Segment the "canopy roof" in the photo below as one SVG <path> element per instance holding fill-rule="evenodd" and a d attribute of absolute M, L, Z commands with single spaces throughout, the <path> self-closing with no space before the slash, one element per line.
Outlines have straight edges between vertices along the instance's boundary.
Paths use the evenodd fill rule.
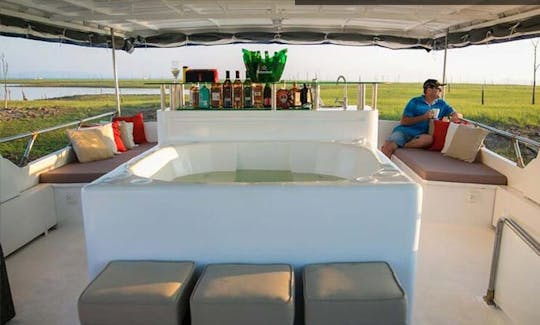
<path fill-rule="evenodd" d="M 150 0 L 1 0 L 0 5 L 0 35 L 12 36 L 98 47 L 111 47 L 110 32 L 114 28 L 116 47 L 129 51 L 134 47 L 173 47 L 191 45 L 209 45 L 241 43 L 328 44 L 351 45 L 355 46 L 376 45 L 394 49 L 419 48 L 430 50 L 444 49 L 448 33 L 448 48 L 456 48 L 476 44 L 493 43 L 540 36 L 540 6 L 531 0 L 528 5 L 296 5 L 294 0 L 260 1 Z"/>

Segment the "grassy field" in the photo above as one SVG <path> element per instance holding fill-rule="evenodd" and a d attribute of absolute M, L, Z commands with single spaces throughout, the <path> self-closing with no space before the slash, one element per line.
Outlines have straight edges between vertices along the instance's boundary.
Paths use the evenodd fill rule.
<path fill-rule="evenodd" d="M 531 88 L 527 86 L 505 85 L 485 85 L 485 105 L 481 105 L 481 84 L 452 84 L 446 94 L 447 101 L 467 118 L 503 129 L 523 131 L 522 135 L 536 138 L 540 130 L 540 103 L 530 105 Z M 21 133 L 28 132 L 106 112 L 115 111 L 116 107 L 113 95 L 94 95 L 90 96 L 76 96 L 57 99 L 22 101 L 10 101 L 8 110 L 0 109 L 0 138 Z M 398 120 L 407 101 L 412 97 L 421 94 L 421 84 L 411 83 L 385 83 L 378 86 L 378 106 L 381 119 Z M 122 99 L 122 110 L 125 116 L 143 110 L 147 119 L 151 119 L 155 110 L 159 108 L 159 95 L 124 95 Z M 14 80 L 10 82 L 31 86 L 53 86 L 98 87 L 112 86 L 112 80 Z M 63 129 L 37 138 L 31 157 L 33 159 L 67 145 Z M 14 161 L 19 161 L 27 140 L 0 144 L 0 154 Z M 321 94 L 325 105 L 340 105 L 334 101 L 343 97 L 343 85 L 321 85 Z M 145 84 L 145 80 L 121 80 L 120 87 L 158 87 Z M 349 104 L 356 104 L 357 87 L 349 84 L 348 89 Z M 367 86 L 366 103 L 371 105 L 371 87 Z"/>

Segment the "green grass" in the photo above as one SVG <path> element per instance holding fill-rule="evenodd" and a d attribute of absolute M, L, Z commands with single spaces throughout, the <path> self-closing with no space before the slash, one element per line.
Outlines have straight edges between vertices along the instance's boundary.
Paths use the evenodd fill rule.
<path fill-rule="evenodd" d="M 473 84 L 454 84 L 446 92 L 447 101 L 467 118 L 503 129 L 514 128 L 540 131 L 540 103 L 530 105 L 531 88 L 527 86 L 509 85 L 485 85 L 485 105 L 481 105 L 481 85 Z M 9 101 L 9 108 L 20 115 L 11 119 L 6 118 L 5 109 L 0 111 L 0 138 L 21 133 L 34 131 L 56 125 L 77 120 L 102 113 L 116 110 L 114 95 L 90 95 L 88 96 L 75 96 L 56 99 L 25 101 Z M 378 108 L 381 119 L 399 120 L 405 105 L 411 97 L 421 94 L 421 83 L 385 83 L 378 86 Z M 160 107 L 159 95 L 125 95 L 121 97 L 122 113 L 128 115 L 141 111 L 152 112 Z M 66 145 L 67 141 L 62 130 L 38 137 L 31 156 L 34 159 Z M 14 80 L 12 81 L 34 86 L 82 86 L 95 87 L 112 86 L 112 80 Z M 20 159 L 27 140 L 0 144 L 0 154 L 16 162 Z M 321 96 L 326 105 L 333 105 L 336 98 L 341 100 L 343 96 L 343 85 L 326 84 L 321 86 Z M 143 87 L 146 80 L 121 80 L 121 87 Z M 348 85 L 349 104 L 356 105 L 357 90 L 356 85 Z M 366 104 L 371 106 L 371 86 L 366 87 Z M 341 106 L 338 102 L 334 106 Z"/>
<path fill-rule="evenodd" d="M 110 79 L 10 79 L 7 83 L 14 84 L 19 84 L 24 86 L 41 87 L 94 87 L 98 88 L 107 87 L 114 87 L 114 80 Z M 147 83 L 168 82 L 172 80 L 154 80 L 127 79 L 125 80 L 119 80 L 119 86 L 122 88 L 156 88 L 156 85 L 149 84 Z"/>

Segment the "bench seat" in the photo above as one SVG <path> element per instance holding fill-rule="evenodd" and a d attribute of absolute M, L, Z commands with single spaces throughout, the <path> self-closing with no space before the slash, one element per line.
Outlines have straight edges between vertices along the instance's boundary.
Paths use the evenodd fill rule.
<path fill-rule="evenodd" d="M 104 175 L 118 166 L 136 156 L 150 149 L 156 145 L 156 143 L 148 143 L 142 144 L 126 152 L 114 156 L 113 158 L 85 163 L 74 162 L 44 173 L 40 174 L 40 183 L 89 183 Z"/>
<path fill-rule="evenodd" d="M 470 163 L 442 155 L 440 152 L 421 149 L 399 148 L 393 154 L 398 158 L 424 180 L 460 183 L 488 184 L 493 185 L 507 185 L 507 180 L 506 176 L 491 168 L 479 162 Z"/>

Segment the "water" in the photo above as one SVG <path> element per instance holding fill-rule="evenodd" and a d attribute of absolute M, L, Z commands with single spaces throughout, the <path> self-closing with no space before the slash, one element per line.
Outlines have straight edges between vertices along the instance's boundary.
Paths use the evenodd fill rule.
<path fill-rule="evenodd" d="M 244 182 L 250 183 L 257 182 L 304 182 L 327 181 L 333 181 L 346 180 L 343 178 L 329 175 L 325 175 L 310 173 L 299 173 L 286 170 L 259 170 L 243 169 L 245 170 L 227 171 L 216 171 L 204 173 L 194 174 L 179 177 L 173 180 L 174 182 L 195 183 L 221 183 Z"/>
<path fill-rule="evenodd" d="M 31 100 L 55 98 L 78 95 L 89 95 L 112 94 L 115 92 L 114 88 L 100 88 L 78 87 L 21 87 L 12 85 L 8 86 L 9 96 L 10 100 L 23 100 L 23 91 L 27 99 Z M 140 94 L 149 94 L 156 95 L 160 94 L 159 88 L 121 88 L 120 93 L 125 95 Z M 0 99 L 4 96 L 3 86 L 0 92 Z"/>

